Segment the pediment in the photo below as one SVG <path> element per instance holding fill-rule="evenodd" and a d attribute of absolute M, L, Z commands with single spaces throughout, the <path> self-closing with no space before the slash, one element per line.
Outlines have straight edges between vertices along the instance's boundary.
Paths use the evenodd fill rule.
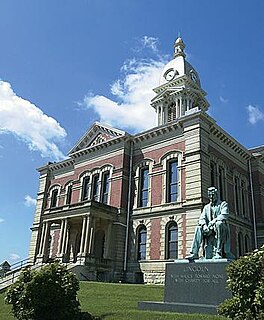
<path fill-rule="evenodd" d="M 92 147 L 96 145 L 101 144 L 109 140 L 111 140 L 121 136 L 125 136 L 126 132 L 98 122 L 95 122 L 91 127 L 81 138 L 73 148 L 69 151 L 68 155 L 72 155 L 71 154 L 87 148 Z"/>
<path fill-rule="evenodd" d="M 168 87 L 163 90 L 157 94 L 153 99 L 152 97 L 151 104 L 155 103 L 155 102 L 160 100 L 161 98 L 165 98 L 170 96 L 173 93 L 180 91 L 182 91 L 183 87 L 182 86 L 180 87 L 169 87 L 168 89 Z"/>

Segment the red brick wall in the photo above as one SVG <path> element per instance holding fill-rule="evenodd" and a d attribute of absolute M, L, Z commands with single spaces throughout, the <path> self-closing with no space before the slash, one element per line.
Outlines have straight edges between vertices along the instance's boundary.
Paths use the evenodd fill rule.
<path fill-rule="evenodd" d="M 153 260 L 159 260 L 160 258 L 160 227 L 161 229 L 160 223 L 161 219 L 160 218 L 156 218 L 151 220 L 151 234 L 150 255 L 150 259 Z"/>
<path fill-rule="evenodd" d="M 162 182 L 162 175 L 160 174 L 156 175 L 155 172 L 158 171 L 162 170 L 162 167 L 160 166 L 155 166 L 157 167 L 153 168 L 153 172 L 151 188 L 151 204 L 153 205 L 157 205 L 161 204 L 162 200 L 162 191 L 163 187 Z"/>

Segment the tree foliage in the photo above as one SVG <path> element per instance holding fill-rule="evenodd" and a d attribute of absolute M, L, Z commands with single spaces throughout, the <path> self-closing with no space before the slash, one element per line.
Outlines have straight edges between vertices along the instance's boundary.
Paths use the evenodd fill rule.
<path fill-rule="evenodd" d="M 264 319 L 264 245 L 259 249 L 257 249 L 252 253 L 240 258 L 229 265 L 227 269 L 228 278 L 227 283 L 228 287 L 232 293 L 233 297 L 224 301 L 218 308 L 218 313 L 229 318 L 239 320 L 249 320 L 256 319 L 260 320 Z"/>
<path fill-rule="evenodd" d="M 69 320 L 78 319 L 80 315 L 80 305 L 77 299 L 77 292 L 79 289 L 79 283 L 75 275 L 57 262 L 45 266 L 38 271 L 32 271 L 27 268 L 22 271 L 18 279 L 8 290 L 6 294 L 6 302 L 12 305 L 12 311 L 15 317 L 20 320 Z"/>

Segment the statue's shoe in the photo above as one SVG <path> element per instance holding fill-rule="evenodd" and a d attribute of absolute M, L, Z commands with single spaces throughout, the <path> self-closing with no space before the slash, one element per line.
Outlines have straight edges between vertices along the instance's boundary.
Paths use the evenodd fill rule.
<path fill-rule="evenodd" d="M 194 253 L 191 253 L 191 254 L 185 257 L 185 259 L 192 260 L 199 259 L 199 258 L 198 254 Z"/>
<path fill-rule="evenodd" d="M 212 259 L 222 259 L 222 256 L 218 253 L 216 253 L 215 256 L 214 255 Z"/>

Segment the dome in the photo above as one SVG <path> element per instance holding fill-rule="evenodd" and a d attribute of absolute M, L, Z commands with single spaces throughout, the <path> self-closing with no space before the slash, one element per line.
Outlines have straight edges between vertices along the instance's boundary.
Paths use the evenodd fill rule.
<path fill-rule="evenodd" d="M 170 61 L 169 61 L 163 69 L 160 79 L 159 85 L 163 85 L 176 79 L 185 75 L 186 75 L 196 84 L 200 87 L 200 83 L 199 76 L 195 69 L 194 69 L 190 63 L 185 60 L 185 55 L 184 51 L 185 45 L 182 39 L 183 38 L 178 37 L 175 42 L 174 46 L 175 50 L 174 55 L 174 59 Z"/>

